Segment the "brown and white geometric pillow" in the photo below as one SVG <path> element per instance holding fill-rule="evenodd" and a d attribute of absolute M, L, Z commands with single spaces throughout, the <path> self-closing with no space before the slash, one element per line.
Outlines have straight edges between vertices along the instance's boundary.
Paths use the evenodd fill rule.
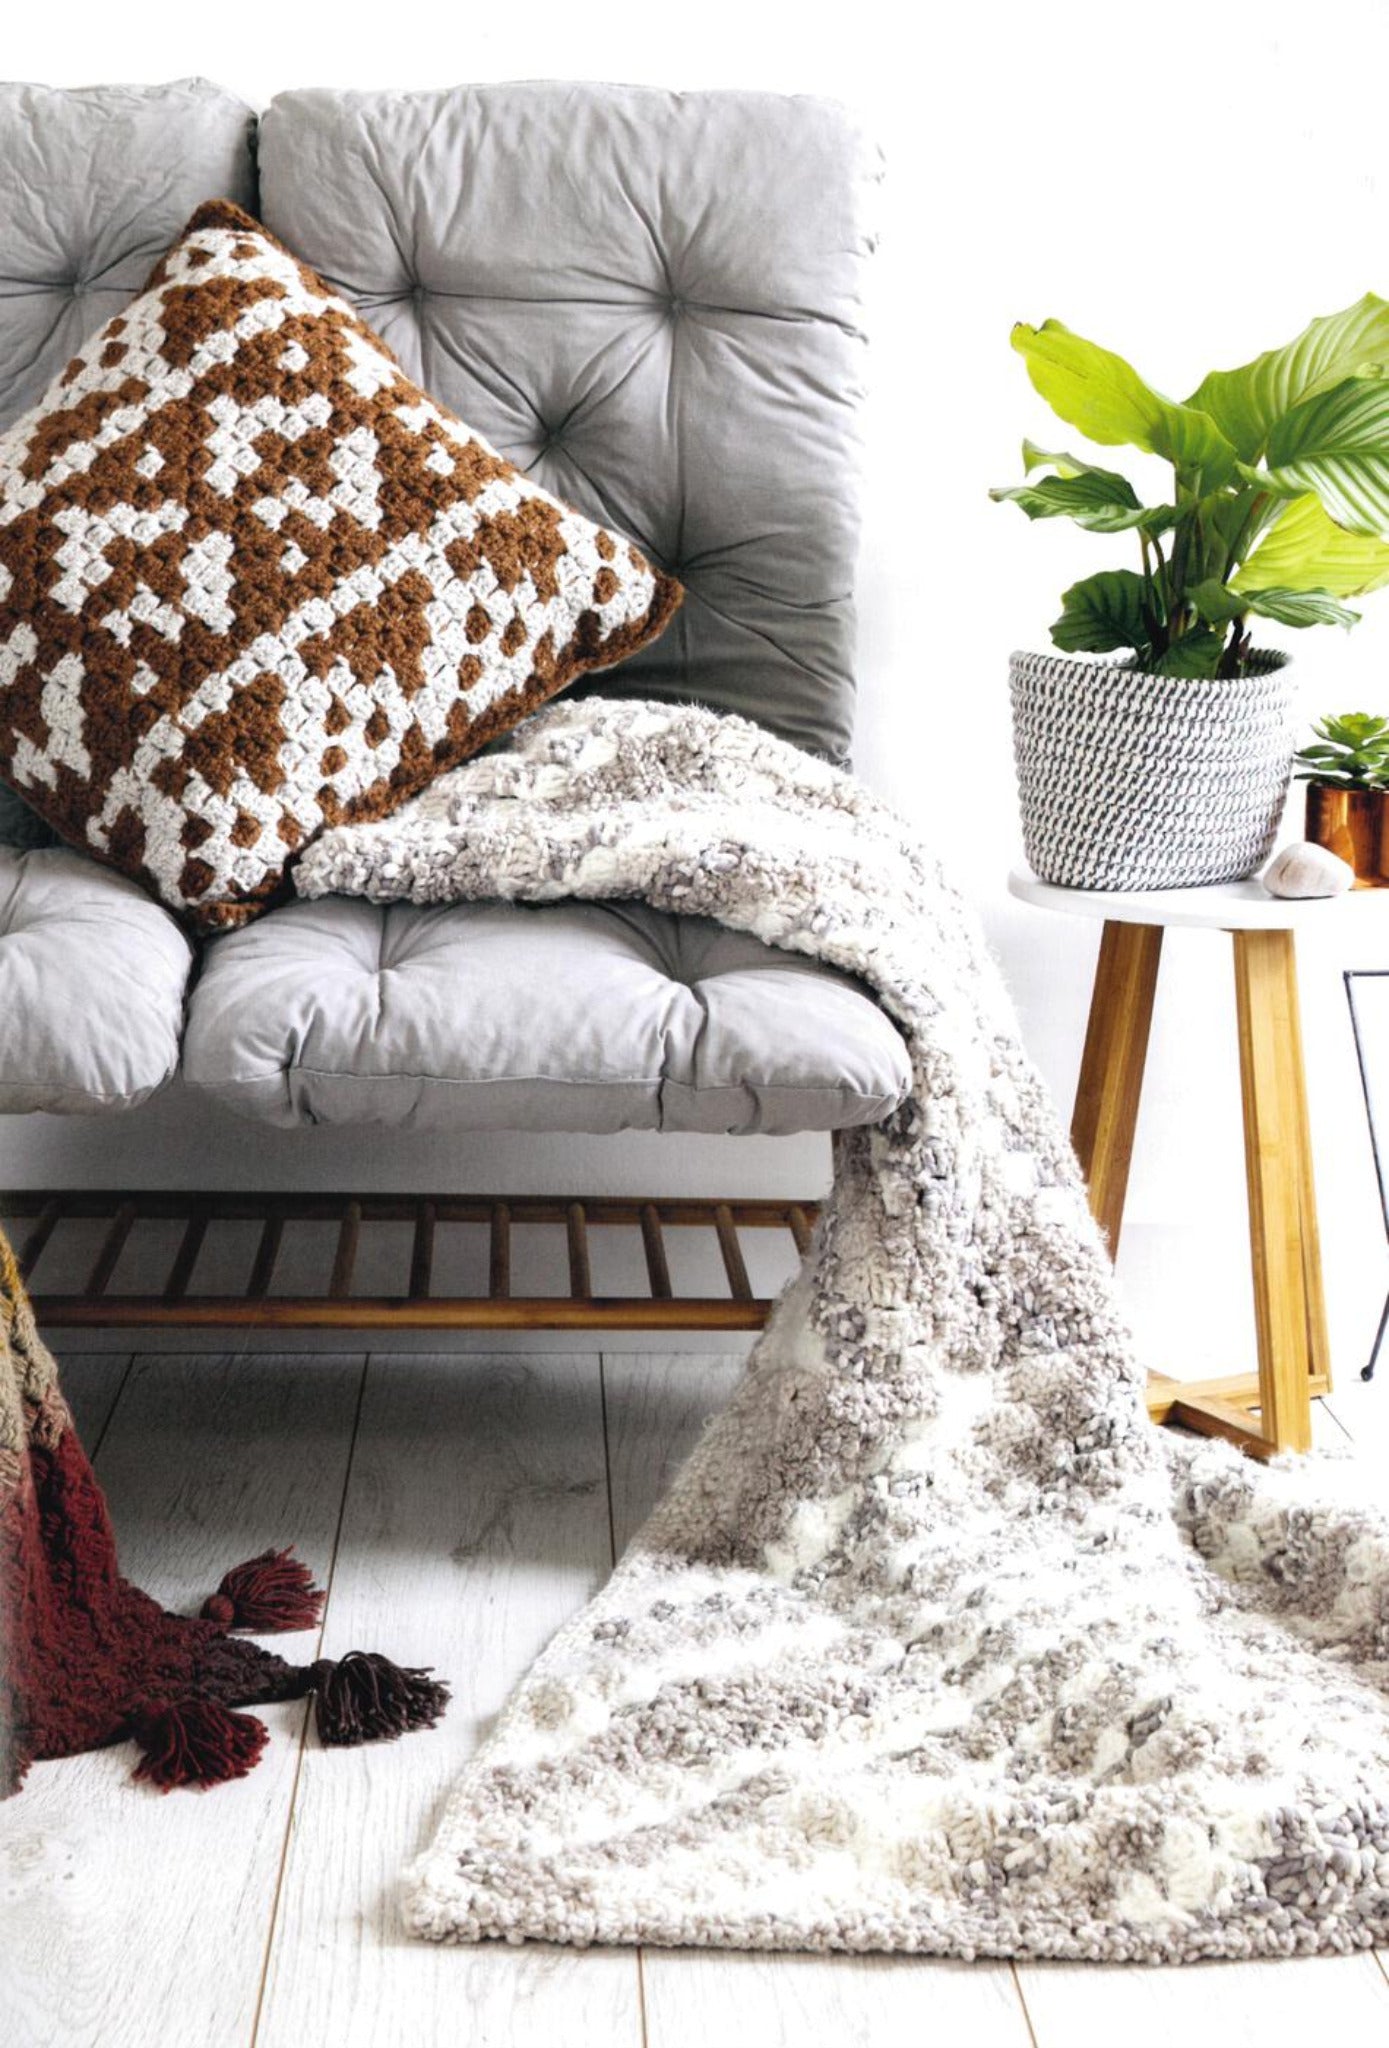
<path fill-rule="evenodd" d="M 377 819 L 585 672 L 612 664 L 660 633 L 683 594 L 628 543 L 547 494 L 417 386 L 350 307 L 235 205 L 203 206 L 135 301 L 96 336 L 32 411 L 0 438 L 0 773 L 62 836 L 142 880 L 167 904 L 204 931 L 241 924 L 283 892 L 292 855 L 326 824 Z"/>

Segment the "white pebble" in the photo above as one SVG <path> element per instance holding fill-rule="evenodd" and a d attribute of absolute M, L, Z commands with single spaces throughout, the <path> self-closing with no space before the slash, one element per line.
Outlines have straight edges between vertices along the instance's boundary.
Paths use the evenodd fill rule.
<path fill-rule="evenodd" d="M 1262 877 L 1264 888 L 1273 896 L 1283 899 L 1325 898 L 1338 895 L 1352 888 L 1355 877 L 1351 866 L 1330 850 L 1314 842 L 1300 841 L 1285 846 L 1271 860 Z"/>

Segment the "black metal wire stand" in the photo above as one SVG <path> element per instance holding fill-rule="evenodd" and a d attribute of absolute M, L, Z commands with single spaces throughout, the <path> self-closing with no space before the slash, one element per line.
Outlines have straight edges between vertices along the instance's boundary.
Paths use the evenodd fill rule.
<path fill-rule="evenodd" d="M 1389 1240 L 1389 1192 L 1386 1188 L 1386 1175 L 1377 1129 L 1355 989 L 1356 981 L 1371 979 L 1389 979 L 1389 969 L 1363 970 L 1345 970 L 1343 976 L 1369 1133 L 1382 1217 L 1387 1240 Z M 1386 1295 L 1368 1362 L 1361 1370 L 1361 1379 L 1368 1382 L 1373 1378 L 1389 1324 L 1389 1295 Z"/>

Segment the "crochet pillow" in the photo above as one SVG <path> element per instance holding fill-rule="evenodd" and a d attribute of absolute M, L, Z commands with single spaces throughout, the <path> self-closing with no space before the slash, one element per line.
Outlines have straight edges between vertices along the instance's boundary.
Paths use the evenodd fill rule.
<path fill-rule="evenodd" d="M 233 204 L 202 206 L 135 301 L 101 330 L 30 413 L 0 437 L 0 774 L 64 837 L 144 882 L 170 907 L 209 931 L 243 923 L 283 892 L 288 861 L 323 826 L 379 818 L 585 672 L 611 664 L 658 635 L 681 600 L 680 585 L 652 568 L 628 542 L 551 497 L 409 380 L 381 340 L 319 279 Z"/>

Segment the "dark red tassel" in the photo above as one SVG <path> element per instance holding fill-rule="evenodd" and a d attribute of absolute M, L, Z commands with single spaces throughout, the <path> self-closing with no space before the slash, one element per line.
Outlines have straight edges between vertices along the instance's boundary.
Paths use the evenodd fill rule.
<path fill-rule="evenodd" d="M 257 1717 L 228 1709 L 215 1700 L 194 1698 L 146 1710 L 132 1717 L 131 1731 L 143 1754 L 133 1776 L 148 1781 L 163 1793 L 180 1786 L 205 1788 L 247 1775 L 259 1759 L 268 1739 L 268 1730 Z"/>
<path fill-rule="evenodd" d="M 226 1629 L 262 1632 L 289 1632 L 318 1626 L 325 1594 L 313 1584 L 312 1571 L 287 1548 L 279 1551 L 269 1550 L 225 1573 L 217 1591 L 205 1601 L 200 1614 Z"/>
<path fill-rule="evenodd" d="M 352 1652 L 337 1661 L 321 1660 L 310 1668 L 310 1682 L 315 1693 L 315 1717 L 319 1740 L 326 1746 L 350 1746 L 378 1740 L 390 1740 L 412 1731 L 435 1726 L 450 1698 L 448 1685 L 432 1678 L 427 1669 L 401 1668 L 379 1653 Z"/>

